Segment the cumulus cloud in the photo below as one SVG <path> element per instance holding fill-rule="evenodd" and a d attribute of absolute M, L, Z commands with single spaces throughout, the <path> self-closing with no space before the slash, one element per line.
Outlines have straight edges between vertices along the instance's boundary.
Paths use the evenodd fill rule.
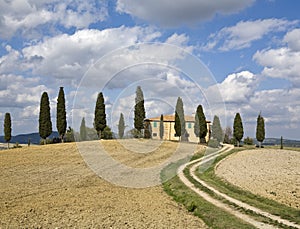
<path fill-rule="evenodd" d="M 300 33 L 300 29 L 294 29 L 286 34 L 283 40 L 286 44 L 285 46 L 277 48 L 260 50 L 254 54 L 253 59 L 264 68 L 262 72 L 264 75 L 275 78 L 281 78 L 286 79 L 292 82 L 296 86 L 300 86 L 300 68 L 299 64 L 300 60 L 300 51 L 299 47 Z"/>
<path fill-rule="evenodd" d="M 8 39 L 13 36 L 18 32 L 26 36 L 30 36 L 40 29 L 44 29 L 40 26 L 46 26 L 49 34 L 49 27 L 57 25 L 67 28 L 75 27 L 76 29 L 88 28 L 90 24 L 105 20 L 107 16 L 107 8 L 104 1 L 86 0 L 74 0 L 76 1 L 69 0 L 61 2 L 56 0 L 54 1 L 46 0 L 42 1 L 22 0 L 15 0 L 11 1 L 0 1 L 0 37 Z"/>
<path fill-rule="evenodd" d="M 7 54 L 3 55 L 0 60 L 0 75 L 14 75 L 14 77 L 5 76 L 1 78 L 0 88 L 2 111 L 4 111 L 6 106 L 20 107 L 24 112 L 14 111 L 16 121 L 28 117 L 32 114 L 32 118 L 36 118 L 41 93 L 45 90 L 52 94 L 61 85 L 67 86 L 66 95 L 70 105 L 67 110 L 68 115 L 78 116 L 78 124 L 83 116 L 91 118 L 94 106 L 94 94 L 105 88 L 107 95 L 112 95 L 111 90 L 121 90 L 136 82 L 152 80 L 151 87 L 146 84 L 151 90 L 160 92 L 162 97 L 170 92 L 174 98 L 179 95 L 176 91 L 177 84 L 190 93 L 192 88 L 189 82 L 179 77 L 176 71 L 172 73 L 171 71 L 179 60 L 185 60 L 186 52 L 193 49 L 188 44 L 188 35 L 174 34 L 164 39 L 170 44 L 163 45 L 155 42 L 162 34 L 150 27 L 123 27 L 100 30 L 86 29 L 80 30 L 71 35 L 65 34 L 58 35 L 30 44 L 20 50 L 14 50 L 11 46 L 6 47 Z M 160 79 L 169 82 L 164 92 L 154 79 Z M 48 94 L 51 98 L 51 110 L 55 109 L 55 96 Z M 74 97 L 77 101 L 76 106 L 72 107 Z M 80 89 L 75 91 L 81 79 Z M 48 87 L 41 85 L 40 80 Z M 111 108 L 112 102 L 106 106 Z M 24 77 L 17 74 L 23 73 Z M 86 105 L 91 105 L 87 109 Z"/>
<path fill-rule="evenodd" d="M 225 1 L 219 0 L 215 1 L 197 0 L 167 0 L 163 1 L 155 0 L 150 1 L 144 0 L 145 1 L 135 0 L 118 0 L 116 8 L 118 12 L 125 13 L 129 14 L 135 17 L 148 21 L 160 24 L 164 26 L 179 26 L 194 23 L 200 22 L 205 20 L 213 18 L 217 13 L 224 14 L 234 13 L 250 5 L 254 0 L 229 0 Z"/>
<path fill-rule="evenodd" d="M 248 101 L 247 103 L 226 103 L 227 116 L 228 120 L 227 121 L 228 125 L 232 127 L 234 117 L 236 112 L 240 113 L 242 117 L 245 132 L 244 137 L 250 136 L 251 137 L 255 137 L 256 121 L 257 116 L 261 112 L 263 117 L 265 118 L 266 134 L 267 137 L 280 137 L 281 134 L 286 138 L 293 138 L 291 139 L 299 138 L 299 118 L 300 106 L 299 102 L 300 91 L 284 89 L 274 89 L 272 90 L 268 90 L 256 91 L 253 95 Z"/>
<path fill-rule="evenodd" d="M 261 39 L 268 34 L 273 33 L 286 31 L 290 28 L 296 25 L 299 21 L 290 21 L 283 19 L 270 18 L 272 19 L 261 19 L 253 21 L 239 21 L 236 25 L 229 27 L 222 28 L 219 32 L 210 35 L 207 43 L 203 45 L 202 50 L 208 50 L 217 49 L 223 51 L 236 50 L 245 48 L 250 47 L 253 42 Z"/>
<path fill-rule="evenodd" d="M 207 96 L 212 97 L 217 90 L 220 90 L 223 98 L 223 102 L 226 108 L 227 125 L 232 126 L 234 117 L 237 112 L 241 113 L 245 131 L 244 137 L 248 136 L 255 137 L 256 119 L 259 113 L 262 112 L 262 114 L 265 119 L 267 137 L 281 137 L 279 136 L 274 136 L 273 133 L 280 133 L 288 138 L 295 138 L 299 137 L 298 129 L 300 120 L 299 116 L 300 108 L 300 88 L 259 90 L 259 86 L 261 81 L 261 76 L 257 76 L 257 75 L 248 71 L 242 71 L 242 72 L 230 74 L 225 78 L 223 82 L 219 83 L 208 88 L 205 92 Z"/>
<path fill-rule="evenodd" d="M 299 50 L 300 52 L 300 29 L 295 29 L 291 31 L 286 34 L 283 40 L 284 42 L 288 44 L 288 46 L 290 49 L 290 50 L 298 52 Z"/>
<path fill-rule="evenodd" d="M 12 116 L 13 128 L 13 133 L 24 133 L 33 132 L 37 131 L 37 127 L 39 110 L 39 106 L 41 94 L 45 91 L 47 91 L 51 99 L 53 92 L 51 88 L 45 86 L 38 77 L 25 77 L 21 75 L 9 74 L 0 74 L 0 113 L 10 112 Z M 52 109 L 52 117 L 55 117 L 53 111 Z M 53 103 L 50 105 L 53 106 Z"/>
<path fill-rule="evenodd" d="M 31 71 L 33 75 L 41 75 L 51 81 L 58 79 L 67 83 L 75 86 L 90 66 L 97 62 L 100 58 L 106 55 L 113 50 L 143 42 L 155 41 L 161 34 L 148 27 L 144 28 L 140 27 L 136 27 L 128 28 L 123 26 L 118 28 L 99 30 L 87 29 L 78 31 L 71 35 L 65 34 L 58 35 L 50 38 L 46 38 L 40 42 L 27 46 L 19 51 L 14 49 L 6 45 L 7 54 L 0 57 L 0 73 L 6 73 L 27 71 Z M 109 63 L 113 65 L 118 63 Z"/>
<path fill-rule="evenodd" d="M 152 77 L 160 74 L 162 67 L 170 65 L 175 65 L 176 60 L 184 59 L 186 55 L 185 51 L 190 52 L 193 50 L 193 46 L 188 45 L 189 37 L 184 34 L 174 34 L 166 38 L 166 46 L 156 42 L 161 37 L 161 33 L 150 27 L 123 27 L 100 30 L 90 29 L 80 30 L 71 35 L 63 34 L 48 38 L 33 44 L 27 46 L 21 50 L 15 50 L 9 46 L 6 47 L 7 53 L 0 58 L 0 73 L 5 74 L 9 73 L 28 72 L 35 76 L 42 76 L 45 81 L 49 85 L 58 80 L 62 84 L 76 88 L 84 75 L 88 75 L 90 79 L 83 82 L 86 86 L 102 87 L 111 79 L 109 86 L 112 88 L 121 88 L 144 76 Z M 123 74 L 125 68 L 127 76 L 116 81 L 112 79 L 115 74 Z M 150 68 L 148 64 L 156 64 L 156 68 Z"/>
<path fill-rule="evenodd" d="M 8 45 L 7 44 L 5 48 L 7 52 L 7 54 L 0 57 L 0 73 L 4 74 L 13 72 L 14 69 L 18 69 L 20 67 L 19 65 L 19 61 L 21 57 L 21 53 L 10 46 Z"/>
<path fill-rule="evenodd" d="M 248 102 L 249 100 L 253 95 L 255 91 L 259 84 L 259 80 L 260 80 L 256 75 L 251 72 L 247 71 L 241 71 L 243 72 L 235 73 L 231 74 L 226 77 L 223 82 L 220 83 L 212 86 L 208 88 L 207 92 L 209 96 L 213 96 L 214 92 L 218 89 L 220 91 L 223 98 L 224 102 L 229 103 L 238 103 Z"/>
<path fill-rule="evenodd" d="M 1 73 L 0 78 L 0 107 L 3 108 L 12 107 L 16 107 L 23 108 L 29 105 L 39 103 L 40 97 L 42 92 L 47 89 L 45 85 L 39 85 L 40 78 L 26 78 L 22 76 L 10 74 L 6 75 Z"/>

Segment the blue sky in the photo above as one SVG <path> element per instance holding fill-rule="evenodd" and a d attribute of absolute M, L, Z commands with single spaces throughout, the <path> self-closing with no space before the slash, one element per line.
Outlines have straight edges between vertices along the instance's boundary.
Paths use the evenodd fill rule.
<path fill-rule="evenodd" d="M 81 118 L 85 117 L 88 125 L 92 126 L 94 105 L 98 91 L 103 91 L 106 99 L 108 120 L 109 125 L 115 130 L 120 113 L 124 113 L 127 124 L 131 127 L 136 85 L 141 85 L 145 95 L 147 116 L 158 116 L 162 113 L 172 113 L 178 96 L 183 97 L 186 114 L 193 114 L 198 104 L 203 104 L 207 119 L 212 119 L 215 114 L 221 117 L 223 127 L 231 126 L 235 113 L 240 111 L 244 124 L 245 136 L 255 137 L 256 116 L 261 112 L 266 120 L 266 137 L 283 137 L 300 140 L 300 64 L 300 36 L 299 1 L 267 0 L 256 1 L 250 0 L 207 1 L 199 0 L 172 0 L 159 1 L 117 0 L 113 1 L 81 0 L 54 1 L 14 0 L 0 2 L 0 119 L 4 119 L 5 112 L 11 112 L 13 123 L 13 134 L 37 132 L 40 95 L 44 90 L 48 92 L 51 102 L 53 128 L 55 131 L 56 101 L 59 87 L 64 86 L 67 102 L 68 125 L 78 129 Z"/>

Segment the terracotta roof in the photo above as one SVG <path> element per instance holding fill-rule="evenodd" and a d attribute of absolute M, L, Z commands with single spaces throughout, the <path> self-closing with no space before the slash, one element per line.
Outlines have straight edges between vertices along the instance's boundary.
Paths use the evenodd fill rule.
<path fill-rule="evenodd" d="M 175 115 L 163 115 L 163 120 L 166 122 L 174 122 L 175 120 Z M 191 116 L 185 115 L 185 121 L 189 122 L 193 122 L 195 121 L 195 117 L 193 116 Z M 160 121 L 160 115 L 159 117 L 150 118 L 147 120 L 154 121 Z M 209 123 L 210 123 L 210 121 L 206 121 Z"/>

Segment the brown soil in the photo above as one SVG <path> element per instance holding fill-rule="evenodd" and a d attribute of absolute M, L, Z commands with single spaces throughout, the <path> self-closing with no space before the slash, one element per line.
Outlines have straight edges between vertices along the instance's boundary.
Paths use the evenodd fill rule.
<path fill-rule="evenodd" d="M 265 197 L 270 198 L 287 205 L 295 208 L 300 209 L 300 152 L 287 150 L 265 149 L 260 149 L 258 150 L 249 150 L 238 152 L 238 153 L 228 157 L 219 163 L 216 169 L 216 174 L 233 184 L 238 186 L 251 192 Z"/>
<path fill-rule="evenodd" d="M 185 208 L 173 201 L 163 190 L 161 186 L 139 189 L 126 188 L 116 186 L 96 176 L 85 164 L 75 144 L 66 144 L 24 147 L 20 149 L 16 149 L 0 151 L 0 228 L 208 228 L 201 220 L 187 212 Z M 152 153 L 157 158 L 165 158 L 161 154 L 171 146 L 167 144 L 160 147 L 159 153 Z M 113 141 L 106 141 L 105 148 L 119 148 L 118 144 Z M 141 157 L 145 163 L 152 158 Z M 137 162 L 136 166 L 140 166 L 142 162 Z"/>
<path fill-rule="evenodd" d="M 163 141 L 156 141 L 141 139 L 135 139 L 131 140 L 125 139 L 115 141 L 115 144 L 111 144 L 111 141 L 102 141 L 102 144 L 107 153 L 113 158 L 121 163 L 134 168 L 147 168 L 159 165 L 171 157 L 176 150 L 179 145 L 177 142 Z M 139 152 L 133 152 L 130 150 L 139 145 Z M 144 149 L 142 148 L 144 145 Z"/>

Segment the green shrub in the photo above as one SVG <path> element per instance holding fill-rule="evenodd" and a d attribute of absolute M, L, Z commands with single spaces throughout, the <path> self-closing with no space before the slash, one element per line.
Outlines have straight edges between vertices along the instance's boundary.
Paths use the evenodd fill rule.
<path fill-rule="evenodd" d="M 65 137 L 64 141 L 67 142 L 75 142 L 74 130 L 69 126 L 69 127 L 65 135 Z"/>
<path fill-rule="evenodd" d="M 106 126 L 102 132 L 101 133 L 101 139 L 113 139 L 113 134 L 110 128 L 111 127 Z"/>
<path fill-rule="evenodd" d="M 235 145 L 233 146 L 237 146 L 237 141 L 234 137 L 230 139 L 230 144 Z"/>
<path fill-rule="evenodd" d="M 218 148 L 219 146 L 220 145 L 218 140 L 214 139 L 210 139 L 208 143 L 208 146 L 212 148 Z"/>
<path fill-rule="evenodd" d="M 130 130 L 130 133 L 129 133 L 131 137 L 136 138 L 142 138 L 143 136 L 141 132 L 136 129 L 134 129 Z"/>
<path fill-rule="evenodd" d="M 253 139 L 249 137 L 248 137 L 244 139 L 244 144 L 247 145 L 253 145 Z"/>
<path fill-rule="evenodd" d="M 41 139 L 40 141 L 40 145 L 51 144 L 53 143 L 53 139 L 48 139 L 48 137 L 45 141 L 45 139 Z"/>
<path fill-rule="evenodd" d="M 13 147 L 14 148 L 22 148 L 22 146 L 18 144 L 20 143 L 16 142 Z"/>
<path fill-rule="evenodd" d="M 191 202 L 188 202 L 186 206 L 188 211 L 190 212 L 194 212 L 196 210 L 197 206 L 197 204 L 193 201 L 189 201 Z"/>

